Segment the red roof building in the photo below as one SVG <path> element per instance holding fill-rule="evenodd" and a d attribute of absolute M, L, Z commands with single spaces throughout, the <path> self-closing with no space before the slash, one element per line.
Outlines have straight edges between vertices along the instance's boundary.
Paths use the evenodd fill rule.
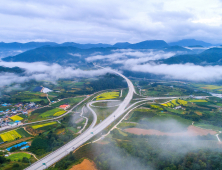
<path fill-rule="evenodd" d="M 60 105 L 59 108 L 66 109 L 70 107 L 70 105 L 63 104 L 65 105 Z"/>

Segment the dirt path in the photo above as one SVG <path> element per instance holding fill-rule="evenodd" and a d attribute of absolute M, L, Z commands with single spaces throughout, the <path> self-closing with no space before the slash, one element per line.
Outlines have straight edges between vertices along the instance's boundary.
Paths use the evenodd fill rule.
<path fill-rule="evenodd" d="M 152 129 L 145 129 L 135 128 L 131 128 L 125 129 L 125 131 L 131 133 L 139 135 L 153 135 L 164 136 L 162 135 L 171 136 L 203 136 L 209 134 L 213 135 L 217 134 L 217 132 L 212 130 L 199 128 L 192 125 L 190 125 L 187 129 L 187 131 L 185 132 L 170 133 L 166 132 L 162 132 L 158 130 Z"/>
<path fill-rule="evenodd" d="M 83 162 L 77 165 L 75 165 L 69 170 L 97 170 L 97 169 L 94 162 L 92 161 L 90 161 L 86 159 L 84 159 Z"/>

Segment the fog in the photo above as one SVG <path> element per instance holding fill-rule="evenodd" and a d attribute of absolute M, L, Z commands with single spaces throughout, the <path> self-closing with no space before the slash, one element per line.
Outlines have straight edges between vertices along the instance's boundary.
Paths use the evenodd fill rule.
<path fill-rule="evenodd" d="M 196 65 L 188 63 L 189 64 L 174 64 L 170 65 L 164 64 L 147 64 L 139 65 L 141 64 L 129 65 L 124 65 L 124 69 L 132 71 L 142 72 L 146 73 L 150 73 L 158 75 L 162 75 L 169 79 L 189 80 L 190 81 L 205 81 L 212 82 L 220 80 L 222 80 L 222 66 L 204 66 Z"/>
<path fill-rule="evenodd" d="M 121 69 L 130 71 L 137 72 L 149 73 L 163 76 L 168 79 L 173 79 L 193 81 L 205 81 L 212 82 L 222 80 L 222 66 L 207 66 L 195 65 L 191 63 L 183 64 L 170 64 L 172 65 L 164 64 L 159 64 L 155 61 L 162 59 L 166 59 L 176 55 L 177 54 L 181 54 L 181 52 L 174 52 L 176 53 L 170 52 L 159 51 L 145 50 L 139 50 L 126 49 L 122 50 L 115 50 L 112 54 L 108 55 L 96 55 L 86 58 L 87 62 L 100 61 L 107 61 L 111 64 L 122 64 Z"/>
<path fill-rule="evenodd" d="M 111 51 L 114 53 L 107 55 L 99 55 L 101 54 L 91 56 L 85 59 L 89 62 L 100 60 L 106 60 L 110 61 L 114 63 L 125 63 L 126 61 L 129 63 L 133 62 L 134 63 L 140 63 L 152 60 L 156 60 L 169 58 L 175 55 L 177 53 L 173 53 L 171 52 L 165 53 L 162 51 L 144 50 L 123 49 L 119 50 L 115 50 Z"/>
<path fill-rule="evenodd" d="M 87 70 L 75 69 L 71 67 L 68 67 L 62 66 L 58 64 L 49 64 L 41 62 L 30 63 L 20 62 L 0 62 L 0 66 L 11 67 L 9 68 L 15 67 L 19 67 L 23 69 L 25 69 L 25 73 L 22 75 L 20 75 L 12 73 L 4 73 L 4 72 L 0 74 L 0 83 L 1 81 L 0 87 L 11 84 L 12 83 L 20 83 L 34 79 L 34 80 L 39 81 L 45 80 L 54 82 L 59 79 L 62 78 L 86 77 L 92 77 L 107 74 L 105 73 L 111 72 L 111 69 L 109 68 L 100 69 L 96 70 Z"/>

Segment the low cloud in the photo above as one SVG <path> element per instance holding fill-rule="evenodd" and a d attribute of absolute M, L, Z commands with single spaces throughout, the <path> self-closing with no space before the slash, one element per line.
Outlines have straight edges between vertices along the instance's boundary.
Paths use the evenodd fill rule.
<path fill-rule="evenodd" d="M 142 72 L 146 73 L 150 73 L 158 75 L 162 75 L 166 77 L 166 78 L 175 79 L 185 80 L 194 81 L 214 81 L 221 80 L 222 78 L 222 66 L 204 66 L 196 65 L 188 63 L 189 64 L 175 64 L 171 65 L 163 64 L 158 65 L 156 64 L 146 64 L 142 65 L 138 64 L 132 65 L 126 65 L 125 64 L 124 69 L 132 71 Z"/>
<path fill-rule="evenodd" d="M 86 61 L 90 62 L 98 60 L 104 60 L 111 61 L 116 64 L 122 64 L 127 62 L 127 64 L 134 63 L 141 63 L 146 62 L 152 60 L 165 59 L 173 56 L 177 53 L 168 52 L 170 53 L 165 53 L 162 51 L 144 50 L 137 50 L 129 49 L 125 49 L 123 50 L 113 50 L 113 53 L 108 55 L 96 55 L 86 58 Z"/>
<path fill-rule="evenodd" d="M 106 74 L 107 73 L 113 71 L 109 68 L 107 68 L 96 70 L 88 70 L 74 69 L 71 67 L 65 67 L 58 64 L 52 64 L 52 65 L 40 62 L 33 63 L 17 62 L 0 62 L 0 66 L 13 67 L 19 67 L 25 69 L 25 73 L 21 76 L 13 73 L 2 73 L 0 76 L 0 80 L 1 82 L 0 87 L 11 84 L 12 83 L 20 83 L 31 80 L 32 79 L 39 81 L 43 80 L 54 81 L 58 80 L 60 78 L 64 78 L 85 77 L 92 77 Z"/>

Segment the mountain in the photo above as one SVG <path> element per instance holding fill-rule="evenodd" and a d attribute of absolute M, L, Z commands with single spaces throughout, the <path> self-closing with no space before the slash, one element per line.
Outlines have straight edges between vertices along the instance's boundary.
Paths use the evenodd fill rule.
<path fill-rule="evenodd" d="M 70 46 L 82 49 L 97 48 L 101 48 L 112 47 L 112 45 L 108 44 L 104 44 L 100 43 L 96 44 L 80 44 L 72 42 L 65 42 L 65 43 L 58 45 L 61 46 Z"/>
<path fill-rule="evenodd" d="M 135 44 L 131 44 L 126 48 L 137 49 L 157 49 L 164 48 L 169 46 L 165 41 L 161 40 L 148 40 L 146 41 L 140 42 Z"/>
<path fill-rule="evenodd" d="M 201 41 L 193 39 L 185 39 L 175 42 L 167 43 L 171 46 L 176 46 L 174 45 L 181 46 L 200 46 L 207 47 L 212 46 L 212 44 L 204 42 L 205 41 Z"/>
<path fill-rule="evenodd" d="M 57 45 L 57 43 L 51 42 L 36 42 L 20 43 L 15 42 L 11 43 L 8 43 L 0 42 L 0 49 L 27 49 L 38 48 L 38 47 L 50 45 L 50 46 L 55 45 Z"/>
<path fill-rule="evenodd" d="M 85 62 L 84 58 L 96 53 L 103 54 L 103 55 L 110 54 L 112 50 L 117 49 L 115 48 L 95 48 L 85 49 L 81 49 L 74 47 L 68 46 L 70 47 L 64 46 L 45 46 L 38 48 L 26 51 L 26 52 L 16 55 L 17 56 L 8 57 L 1 59 L 4 61 L 10 61 L 19 62 L 17 61 L 24 62 L 37 62 L 42 61 L 52 63 L 78 63 L 85 63 Z"/>
<path fill-rule="evenodd" d="M 130 43 L 126 42 L 121 42 L 114 44 L 113 47 L 122 48 L 126 48 L 130 46 L 128 45 L 132 45 Z"/>
<path fill-rule="evenodd" d="M 211 48 L 199 54 L 182 55 L 178 55 L 167 59 L 157 61 L 159 62 L 167 64 L 180 64 L 191 63 L 201 65 L 222 65 L 222 48 Z"/>

